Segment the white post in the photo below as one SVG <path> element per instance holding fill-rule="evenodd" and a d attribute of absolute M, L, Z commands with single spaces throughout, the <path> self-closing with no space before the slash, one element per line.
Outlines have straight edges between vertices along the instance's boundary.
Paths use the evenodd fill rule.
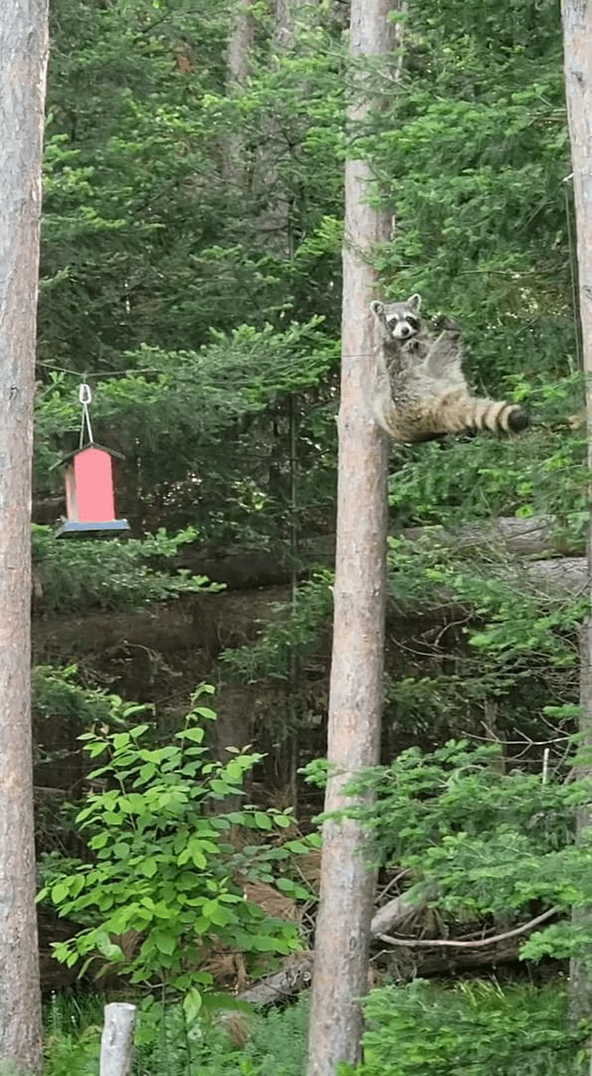
<path fill-rule="evenodd" d="M 104 1010 L 104 1026 L 101 1041 L 100 1068 L 100 1076 L 130 1076 L 133 1056 L 133 1038 L 136 1016 L 136 1006 L 129 1003 L 109 1003 Z"/>

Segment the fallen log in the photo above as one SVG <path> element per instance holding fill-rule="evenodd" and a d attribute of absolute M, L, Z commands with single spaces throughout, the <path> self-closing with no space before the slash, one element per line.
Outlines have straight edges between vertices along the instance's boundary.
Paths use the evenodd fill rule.
<path fill-rule="evenodd" d="M 279 971 L 258 982 L 239 994 L 239 1000 L 258 1006 L 266 1006 L 274 1004 L 293 996 L 307 987 L 311 981 L 314 953 L 309 951 L 291 955 Z M 388 930 L 397 930 L 421 913 L 430 898 L 430 894 L 426 894 L 418 901 L 417 892 L 410 889 L 388 902 L 374 914 L 371 925 L 371 936 L 376 938 Z"/>
<path fill-rule="evenodd" d="M 411 888 L 390 901 L 376 911 L 372 919 L 370 931 L 371 937 L 375 938 L 401 928 L 423 912 L 428 902 L 435 895 L 433 890 L 420 895 L 416 889 Z"/>
<path fill-rule="evenodd" d="M 279 971 L 261 980 L 238 995 L 238 1000 L 260 1007 L 265 1007 L 284 1001 L 305 989 L 311 984 L 314 952 L 306 951 L 289 957 Z"/>
<path fill-rule="evenodd" d="M 439 544 L 465 550 L 472 548 L 478 549 L 490 547 L 518 556 L 543 557 L 554 553 L 560 556 L 570 556 L 585 552 L 583 539 L 576 542 L 559 524 L 553 516 L 539 515 L 527 518 L 501 517 L 486 523 L 466 524 L 456 529 L 449 529 L 441 526 L 408 528 L 401 531 L 401 536 L 410 541 L 435 541 Z"/>
<path fill-rule="evenodd" d="M 519 576 L 516 572 L 517 582 L 525 579 L 544 596 L 551 596 L 555 594 L 575 597 L 583 593 L 587 584 L 587 566 L 586 557 L 566 558 L 538 560 L 521 565 Z"/>
<path fill-rule="evenodd" d="M 417 891 L 408 890 L 385 905 L 375 913 L 371 925 L 371 938 L 387 944 L 391 969 L 399 981 L 411 979 L 418 975 L 425 976 L 483 966 L 491 967 L 516 960 L 521 936 L 537 927 L 558 913 L 559 909 L 552 907 L 528 922 L 497 935 L 474 940 L 394 938 L 386 935 L 387 923 L 390 930 L 399 928 L 412 917 L 420 914 L 433 894 L 426 893 L 418 899 Z M 289 957 L 280 970 L 260 981 L 238 995 L 240 1001 L 263 1007 L 284 1002 L 308 987 L 312 977 L 314 952 L 306 951 Z"/>
<path fill-rule="evenodd" d="M 415 950 L 405 949 L 392 950 L 388 959 L 389 978 L 400 983 L 408 982 L 416 978 L 429 978 L 441 975 L 451 977 L 461 972 L 482 969 L 490 973 L 500 966 L 518 962 L 519 941 L 513 939 L 487 950 L 465 951 L 452 951 L 446 954 L 435 951 L 419 953 Z"/>
<path fill-rule="evenodd" d="M 469 524 L 455 530 L 441 526 L 415 527 L 390 532 L 392 537 L 402 537 L 410 541 L 434 541 L 443 545 L 465 550 L 491 547 L 519 557 L 576 556 L 584 551 L 584 540 L 574 540 L 553 516 L 541 515 L 524 519 L 512 517 L 501 517 L 485 523 Z M 270 550 L 235 548 L 218 551 L 196 545 L 186 545 L 175 562 L 177 567 L 188 569 L 194 573 L 206 575 L 212 582 L 225 582 L 230 589 L 244 589 L 289 583 L 293 562 L 284 545 Z M 299 575 L 306 575 L 315 564 L 333 564 L 335 551 L 335 534 L 330 534 L 303 541 L 299 550 Z"/>
<path fill-rule="evenodd" d="M 502 964 L 513 963 L 518 960 L 519 939 L 513 938 L 490 947 L 473 950 L 454 950 L 445 953 L 437 950 L 418 950 L 408 947 L 382 950 L 381 956 L 388 952 L 389 975 L 398 982 L 407 982 L 418 977 L 426 978 L 443 974 L 451 975 L 459 971 L 480 968 L 494 969 Z M 306 989 L 311 983 L 314 958 L 314 952 L 308 951 L 288 958 L 291 965 L 262 980 L 238 995 L 238 1000 L 262 1008 L 285 1003 Z"/>

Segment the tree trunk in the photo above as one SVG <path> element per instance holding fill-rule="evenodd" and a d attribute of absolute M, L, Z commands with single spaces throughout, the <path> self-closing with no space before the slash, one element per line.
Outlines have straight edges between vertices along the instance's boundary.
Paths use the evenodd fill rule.
<path fill-rule="evenodd" d="M 243 88 L 247 80 L 250 71 L 251 57 L 255 33 L 255 23 L 251 11 L 253 0 L 237 0 L 235 8 L 228 47 L 228 56 L 227 81 L 229 89 Z"/>
<path fill-rule="evenodd" d="M 292 48 L 294 44 L 295 24 L 295 17 L 298 0 L 275 0 L 275 14 L 274 41 L 276 50 L 288 50 Z"/>
<path fill-rule="evenodd" d="M 367 205 L 372 176 L 368 162 L 350 157 L 345 170 L 345 236 L 343 252 L 343 297 L 341 403 L 338 423 L 339 451 L 335 603 L 328 734 L 329 777 L 324 808 L 330 813 L 352 802 L 344 789 L 353 774 L 378 762 L 383 691 L 384 651 L 387 445 L 384 437 L 369 416 L 365 390 L 366 375 L 377 342 L 368 305 L 377 292 L 376 275 L 367 258 L 375 244 L 389 238 L 390 216 Z M 340 1062 L 356 1063 L 360 1059 L 362 1016 L 359 1000 L 367 991 L 369 934 L 375 879 L 363 858 L 364 831 L 354 820 L 329 820 L 324 824 L 320 903 L 317 921 L 309 1046 L 309 1076 L 333 1076 Z M 352 0 L 350 53 L 353 61 L 387 52 L 394 42 L 393 24 L 387 20 L 394 0 Z M 351 126 L 363 121 L 372 106 L 361 75 L 349 116 Z"/>
<path fill-rule="evenodd" d="M 565 78 L 572 160 L 577 238 L 580 313 L 582 328 L 584 370 L 586 385 L 586 404 L 588 447 L 588 499 L 592 493 L 592 187 L 592 132 L 589 125 L 592 112 L 592 6 L 584 0 L 562 0 Z M 581 721 L 582 747 L 588 751 L 592 746 L 592 620 L 589 613 L 581 632 Z M 588 953 L 587 958 L 572 962 L 570 982 L 572 1016 L 589 1019 L 592 1014 L 592 953 Z M 586 594 L 589 602 L 592 598 L 592 516 L 588 534 Z M 592 908 L 575 910 L 574 921 L 576 925 L 590 927 L 592 923 Z M 592 808 L 578 811 L 578 833 L 582 833 L 592 823 Z M 581 772 L 582 776 L 590 775 L 592 768 L 589 764 Z"/>
<path fill-rule="evenodd" d="M 0 99 L 2 110 L 2 138 L 0 144 L 0 398 L 0 964 L 0 1069 L 37 1072 L 41 1065 L 40 999 L 35 899 L 35 876 L 30 699 L 30 615 L 31 581 L 30 551 L 31 475 L 36 316 L 38 277 L 41 156 L 47 49 L 47 0 L 19 0 L 18 4 L 4 3 L 0 14 Z"/>
<path fill-rule="evenodd" d="M 255 36 L 255 23 L 251 10 L 254 0 L 236 0 L 228 45 L 227 62 L 227 93 L 232 94 L 239 94 L 244 88 L 249 75 Z M 231 186 L 239 189 L 243 186 L 245 173 L 245 159 L 244 142 L 241 132 L 237 129 L 228 137 L 225 149 L 225 178 Z"/>
<path fill-rule="evenodd" d="M 292 149 L 287 145 L 285 136 L 276 114 L 271 112 L 265 125 L 264 136 L 258 150 L 254 179 L 254 189 L 262 205 L 257 227 L 257 231 L 266 250 L 286 258 L 292 258 L 294 253 L 293 218 L 293 194 L 282 173 L 282 160 L 291 157 Z M 278 68 L 296 44 L 296 12 L 300 7 L 300 0 L 273 0 L 274 21 L 269 50 L 269 66 Z M 300 92 L 305 95 L 306 89 L 302 85 Z"/>

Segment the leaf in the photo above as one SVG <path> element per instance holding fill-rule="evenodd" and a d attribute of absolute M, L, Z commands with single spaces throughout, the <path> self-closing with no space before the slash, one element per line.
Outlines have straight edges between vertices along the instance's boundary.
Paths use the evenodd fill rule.
<path fill-rule="evenodd" d="M 160 953 L 167 955 L 171 955 L 175 952 L 176 939 L 175 934 L 161 930 L 153 930 L 150 935 L 151 939 Z"/>
<path fill-rule="evenodd" d="M 187 1025 L 190 1026 L 195 1023 L 202 1008 L 202 997 L 197 988 L 193 987 L 185 995 L 183 999 L 183 1009 Z"/>
<path fill-rule="evenodd" d="M 310 845 L 306 844 L 300 840 L 292 840 L 287 842 L 282 846 L 290 852 L 297 854 L 306 854 L 310 852 Z"/>
<path fill-rule="evenodd" d="M 263 935 L 253 935 L 250 939 L 250 945 L 252 949 L 261 952 L 273 952 L 282 951 L 283 943 L 276 938 Z"/>
<path fill-rule="evenodd" d="M 199 706 L 195 708 L 193 712 L 208 720 L 216 720 L 217 716 L 216 712 L 207 707 Z"/>
<path fill-rule="evenodd" d="M 64 880 L 54 884 L 51 888 L 51 899 L 54 904 L 59 905 L 69 894 L 70 891 L 69 880 Z"/>
<path fill-rule="evenodd" d="M 138 869 L 143 875 L 149 878 L 154 877 L 158 869 L 157 858 L 151 857 L 142 861 L 139 865 Z"/>
<path fill-rule="evenodd" d="M 236 789 L 231 785 L 217 778 L 213 778 L 210 783 L 210 786 L 213 792 L 222 797 L 236 794 Z"/>
<path fill-rule="evenodd" d="M 273 823 L 277 826 L 281 828 L 287 828 L 291 827 L 294 823 L 294 818 L 283 814 L 277 814 L 273 816 Z"/>
<path fill-rule="evenodd" d="M 110 962 L 117 962 L 124 959 L 124 955 L 119 945 L 112 942 L 108 934 L 103 931 L 97 931 L 95 937 L 96 949 Z"/>
<path fill-rule="evenodd" d="M 193 727 L 182 730 L 176 734 L 177 738 L 188 740 L 201 744 L 203 741 L 205 734 L 205 730 L 199 727 Z"/>
<path fill-rule="evenodd" d="M 258 828 L 265 830 L 270 830 L 274 827 L 271 819 L 268 815 L 263 812 L 259 811 L 255 811 L 253 815 Z"/>

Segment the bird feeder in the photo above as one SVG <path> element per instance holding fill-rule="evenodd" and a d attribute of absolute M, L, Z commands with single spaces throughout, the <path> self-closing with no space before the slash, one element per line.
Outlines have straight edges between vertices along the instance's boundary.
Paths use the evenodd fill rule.
<path fill-rule="evenodd" d="M 53 466 L 65 466 L 65 481 L 67 517 L 58 528 L 56 536 L 62 537 L 105 532 L 114 534 L 130 530 L 127 519 L 116 519 L 113 466 L 113 458 L 123 458 L 121 454 L 94 443 L 88 407 L 91 401 L 90 387 L 83 384 L 80 388 L 80 399 L 83 409 L 79 448 Z M 85 429 L 89 440 L 84 444 Z"/>

